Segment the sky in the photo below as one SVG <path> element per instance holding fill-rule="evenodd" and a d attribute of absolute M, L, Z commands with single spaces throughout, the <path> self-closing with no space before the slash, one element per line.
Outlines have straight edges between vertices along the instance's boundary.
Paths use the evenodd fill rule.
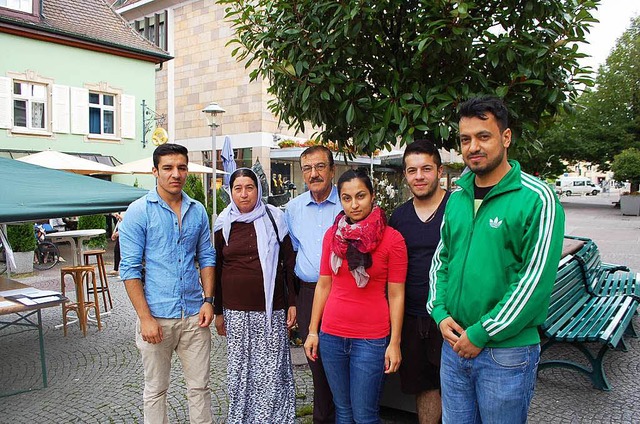
<path fill-rule="evenodd" d="M 640 15 L 640 0 L 602 0 L 598 10 L 593 13 L 595 18 L 601 21 L 593 25 L 589 33 L 586 38 L 589 44 L 583 45 L 580 50 L 592 56 L 592 57 L 581 60 L 581 64 L 585 66 L 591 66 L 594 71 L 597 71 L 599 65 L 604 64 L 609 54 L 614 47 L 617 40 L 629 26 L 631 18 Z"/>

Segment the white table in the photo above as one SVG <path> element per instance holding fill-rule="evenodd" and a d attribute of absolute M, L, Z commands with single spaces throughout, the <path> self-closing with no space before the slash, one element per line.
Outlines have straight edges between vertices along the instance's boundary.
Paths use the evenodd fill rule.
<path fill-rule="evenodd" d="M 54 242 L 69 242 L 74 253 L 73 260 L 73 265 L 77 266 L 82 264 L 83 241 L 93 238 L 106 233 L 106 230 L 102 229 L 89 229 L 85 230 L 80 230 L 66 231 L 46 234 L 46 238 L 51 240 Z"/>

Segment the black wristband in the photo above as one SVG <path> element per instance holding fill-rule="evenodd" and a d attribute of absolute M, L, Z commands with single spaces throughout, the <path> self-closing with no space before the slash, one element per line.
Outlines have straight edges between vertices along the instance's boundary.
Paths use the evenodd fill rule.
<path fill-rule="evenodd" d="M 206 303 L 213 304 L 214 300 L 214 297 L 205 297 L 204 299 L 204 303 Z"/>

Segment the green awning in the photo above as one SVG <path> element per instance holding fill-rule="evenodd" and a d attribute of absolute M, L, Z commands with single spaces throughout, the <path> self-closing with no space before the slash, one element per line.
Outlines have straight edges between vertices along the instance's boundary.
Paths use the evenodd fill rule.
<path fill-rule="evenodd" d="M 60 217 L 78 216 L 113 212 L 126 210 L 130 203 L 146 194 L 148 190 L 110 182 L 91 177 L 46 168 L 0 157 L 0 223 L 30 221 Z"/>

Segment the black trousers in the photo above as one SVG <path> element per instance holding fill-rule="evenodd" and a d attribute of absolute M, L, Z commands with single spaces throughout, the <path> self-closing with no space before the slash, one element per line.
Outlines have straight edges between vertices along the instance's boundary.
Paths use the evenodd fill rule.
<path fill-rule="evenodd" d="M 313 420 L 314 424 L 335 423 L 335 408 L 331 391 L 323 367 L 321 358 L 319 355 L 315 362 L 307 360 L 312 374 L 314 390 L 314 401 Z M 307 338 L 309 330 L 308 329 L 310 321 L 316 283 L 300 282 L 300 291 L 297 298 L 297 319 L 300 337 L 303 341 Z"/>
<path fill-rule="evenodd" d="M 114 252 L 114 270 L 117 271 L 119 270 L 119 265 L 121 258 L 121 254 L 119 241 L 119 237 L 115 239 Z"/>

